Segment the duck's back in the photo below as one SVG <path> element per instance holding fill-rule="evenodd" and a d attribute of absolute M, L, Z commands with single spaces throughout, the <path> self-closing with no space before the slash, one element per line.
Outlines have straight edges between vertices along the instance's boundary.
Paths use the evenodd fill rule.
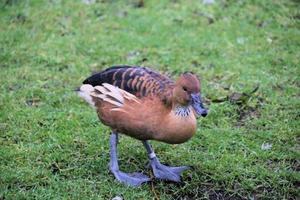
<path fill-rule="evenodd" d="M 168 101 L 171 95 L 171 89 L 174 85 L 174 83 L 171 79 L 166 76 L 156 72 L 150 69 L 145 67 L 129 66 L 113 66 L 91 76 L 82 82 L 85 84 L 89 84 L 93 86 L 101 85 L 104 83 L 108 83 L 112 85 L 116 86 L 140 98 L 145 97 L 152 94 L 157 95 L 160 99 L 164 101 Z"/>

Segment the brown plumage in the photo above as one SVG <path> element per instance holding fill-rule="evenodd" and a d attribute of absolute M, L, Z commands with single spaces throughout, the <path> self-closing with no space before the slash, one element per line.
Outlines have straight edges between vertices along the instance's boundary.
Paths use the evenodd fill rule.
<path fill-rule="evenodd" d="M 207 116 L 207 111 L 202 105 L 200 93 L 200 82 L 196 75 L 190 72 L 183 73 L 175 82 L 166 76 L 144 67 L 119 66 L 115 66 L 93 75 L 85 80 L 80 88 L 79 95 L 96 108 L 98 116 L 102 123 L 110 127 L 113 131 L 112 136 L 117 133 L 121 133 L 143 141 L 151 159 L 155 154 L 147 142 L 147 140 L 156 140 L 174 144 L 182 143 L 188 140 L 196 133 L 197 127 L 197 122 L 196 118 L 198 115 Z M 151 160 L 153 168 L 162 168 L 166 174 L 162 177 L 162 173 L 155 172 L 158 178 L 176 181 L 180 181 L 180 170 L 168 169 L 157 161 Z M 141 184 L 132 177 L 120 177 L 118 169 L 111 165 L 111 170 L 120 181 L 133 185 Z M 114 142 L 112 139 L 111 144 L 112 152 L 114 152 L 113 146 Z M 113 155 L 111 160 L 115 160 Z"/>
<path fill-rule="evenodd" d="M 120 67 L 118 66 L 109 68 L 86 79 L 83 83 L 88 84 L 94 87 L 100 86 L 104 83 L 118 87 L 117 91 L 120 91 L 134 95 L 136 100 L 126 99 L 118 105 L 113 104 L 94 94 L 103 94 L 103 92 L 97 90 L 92 93 L 92 100 L 95 104 L 101 122 L 118 132 L 122 133 L 140 140 L 157 140 L 169 143 L 180 143 L 184 142 L 193 136 L 196 131 L 196 118 L 195 114 L 190 114 L 185 117 L 177 116 L 173 108 L 187 105 L 190 101 L 189 93 L 200 91 L 200 83 L 197 77 L 193 74 L 189 72 L 181 75 L 176 83 L 167 77 L 149 69 L 144 67 L 128 67 L 130 66 Z M 115 102 L 116 98 L 110 98 Z M 184 90 L 189 90 L 188 92 Z"/>
<path fill-rule="evenodd" d="M 147 96 L 151 94 L 155 94 L 164 101 L 168 102 L 172 94 L 171 91 L 174 86 L 174 82 L 167 77 L 152 70 L 148 68 L 144 67 L 120 66 L 113 66 L 101 72 L 95 74 L 83 81 L 83 84 L 89 84 L 93 86 L 100 85 L 104 83 L 108 83 L 112 85 L 116 86 L 138 97 L 143 97 Z"/>

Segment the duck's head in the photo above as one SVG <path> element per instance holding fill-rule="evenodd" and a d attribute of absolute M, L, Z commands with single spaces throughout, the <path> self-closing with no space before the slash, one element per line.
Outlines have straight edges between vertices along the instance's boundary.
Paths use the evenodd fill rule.
<path fill-rule="evenodd" d="M 201 85 L 199 80 L 197 76 L 194 74 L 190 72 L 186 72 L 182 74 L 181 74 L 176 82 L 176 84 L 173 90 L 173 102 L 182 106 L 189 106 L 191 105 L 197 115 L 200 116 L 205 117 L 208 113 L 207 109 L 204 107 L 202 102 L 201 95 Z"/>

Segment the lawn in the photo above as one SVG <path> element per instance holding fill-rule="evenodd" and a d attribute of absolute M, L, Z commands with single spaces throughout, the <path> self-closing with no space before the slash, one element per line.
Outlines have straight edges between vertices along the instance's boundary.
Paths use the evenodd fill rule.
<path fill-rule="evenodd" d="M 51 0 L 45 1 L 31 0 L 0 0 L 0 199 L 111 199 L 116 196 L 128 199 L 299 199 L 300 117 L 300 5 L 298 1 L 284 0 L 239 0 L 235 1 L 217 0 L 212 4 L 206 4 L 201 0 L 140 1 L 84 0 L 73 1 Z M 183 71 L 192 71 L 201 77 L 203 95 L 210 114 L 206 118 L 199 119 L 197 135 L 182 145 L 169 145 L 157 142 L 152 143 L 161 162 L 171 165 L 191 165 L 192 169 L 183 174 L 183 182 L 179 184 L 157 181 L 135 188 L 125 186 L 117 182 L 108 170 L 110 129 L 99 122 L 95 111 L 73 92 L 90 73 L 118 64 L 147 66 L 176 78 Z M 120 138 L 119 153 L 121 168 L 128 172 L 141 170 L 151 176 L 151 170 L 147 168 L 147 156 L 141 142 L 125 137 Z"/>

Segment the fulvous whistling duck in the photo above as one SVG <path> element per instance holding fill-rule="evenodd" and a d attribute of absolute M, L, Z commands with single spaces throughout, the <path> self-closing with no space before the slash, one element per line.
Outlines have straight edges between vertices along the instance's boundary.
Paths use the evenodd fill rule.
<path fill-rule="evenodd" d="M 117 152 L 118 134 L 121 133 L 142 141 L 143 144 L 147 151 L 154 176 L 159 179 L 168 180 L 176 182 L 180 182 L 180 176 L 182 171 L 188 169 L 188 166 L 174 167 L 169 167 L 160 163 L 148 140 L 155 140 L 173 144 L 177 144 L 185 142 L 193 136 L 197 129 L 197 124 L 196 117 L 201 116 L 206 117 L 207 111 L 202 104 L 200 88 L 200 82 L 195 74 L 188 72 L 181 74 L 176 82 L 172 81 L 171 79 L 148 68 L 131 66 L 114 66 L 91 76 L 84 81 L 78 92 L 81 97 L 82 97 L 97 110 L 98 116 L 101 122 L 111 128 L 112 132 L 110 138 L 110 170 L 118 181 L 133 186 L 138 186 L 143 183 L 150 181 L 149 177 L 141 173 L 136 173 L 128 174 L 120 171 L 117 158 Z"/>

